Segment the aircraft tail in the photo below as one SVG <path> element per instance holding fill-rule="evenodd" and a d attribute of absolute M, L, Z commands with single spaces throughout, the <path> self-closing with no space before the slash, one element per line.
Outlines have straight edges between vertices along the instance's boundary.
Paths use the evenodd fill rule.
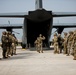
<path fill-rule="evenodd" d="M 43 8 L 42 4 L 42 0 L 35 0 L 35 9 L 38 9 Z"/>

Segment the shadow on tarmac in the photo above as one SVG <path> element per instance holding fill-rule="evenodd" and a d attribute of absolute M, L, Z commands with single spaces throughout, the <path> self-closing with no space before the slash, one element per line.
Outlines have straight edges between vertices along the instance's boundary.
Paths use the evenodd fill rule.
<path fill-rule="evenodd" d="M 30 57 L 31 56 L 35 55 L 35 53 L 29 53 L 26 52 L 22 53 L 17 53 L 17 55 L 10 56 L 10 57 L 6 59 L 2 59 L 3 61 L 6 60 L 15 60 L 26 59 Z"/>

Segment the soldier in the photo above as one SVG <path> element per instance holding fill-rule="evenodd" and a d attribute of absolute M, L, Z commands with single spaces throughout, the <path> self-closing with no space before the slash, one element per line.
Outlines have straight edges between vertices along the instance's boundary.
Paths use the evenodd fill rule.
<path fill-rule="evenodd" d="M 57 33 L 55 33 L 53 38 L 54 48 L 54 54 L 58 53 L 59 55 L 58 43 L 58 38 Z"/>
<path fill-rule="evenodd" d="M 3 50 L 2 54 L 4 59 L 8 58 L 6 57 L 7 47 L 8 39 L 6 38 L 8 38 L 6 34 L 6 31 L 4 31 L 3 30 L 1 39 L 2 45 L 2 50 Z"/>
<path fill-rule="evenodd" d="M 72 45 L 73 37 L 73 33 L 74 32 L 70 31 L 68 36 L 67 39 L 68 46 L 66 47 L 68 48 L 67 51 L 67 56 L 69 56 L 72 50 Z"/>
<path fill-rule="evenodd" d="M 61 34 L 58 34 L 58 43 L 59 53 L 62 53 L 63 45 L 63 41 L 64 41 L 62 37 L 61 38 Z"/>
<path fill-rule="evenodd" d="M 64 54 L 67 54 L 67 34 L 68 33 L 64 32 L 64 44 L 63 42 L 64 49 L 63 47 Z"/>
<path fill-rule="evenodd" d="M 38 38 L 37 38 L 34 43 L 35 45 L 35 47 L 38 53 Z"/>
<path fill-rule="evenodd" d="M 74 31 L 73 40 L 73 46 L 72 44 L 73 48 L 73 56 L 74 56 L 73 60 L 76 60 L 76 30 Z"/>
<path fill-rule="evenodd" d="M 38 42 L 39 54 L 41 50 L 42 54 L 43 52 L 43 48 L 42 50 L 43 44 L 43 40 L 45 40 L 45 38 L 46 37 L 42 36 L 42 34 L 39 34 L 39 37 L 37 38 Z"/>
<path fill-rule="evenodd" d="M 17 55 L 16 52 L 16 46 L 18 42 L 18 41 L 15 35 L 13 33 L 12 36 L 12 44 L 13 54 L 16 55 Z"/>
<path fill-rule="evenodd" d="M 40 41 L 38 37 L 37 38 L 34 43 L 35 43 L 35 45 L 37 52 L 41 53 L 40 52 Z"/>
<path fill-rule="evenodd" d="M 8 34 L 7 32 L 8 40 L 7 47 L 8 45 L 7 50 L 7 57 L 11 57 L 9 55 L 13 56 L 11 55 L 13 55 L 12 46 L 12 36 L 11 32 L 8 32 Z"/>

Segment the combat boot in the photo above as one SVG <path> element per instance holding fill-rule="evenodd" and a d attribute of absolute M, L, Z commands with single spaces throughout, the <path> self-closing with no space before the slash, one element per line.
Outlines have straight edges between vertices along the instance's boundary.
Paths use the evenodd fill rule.
<path fill-rule="evenodd" d="M 74 56 L 73 60 L 76 60 L 76 56 Z"/>
<path fill-rule="evenodd" d="M 70 54 L 68 52 L 66 56 L 70 56 Z"/>
<path fill-rule="evenodd" d="M 55 54 L 58 52 L 55 50 L 54 53 Z"/>
<path fill-rule="evenodd" d="M 57 51 L 58 54 L 61 52 Z"/>
<path fill-rule="evenodd" d="M 40 50 L 38 50 L 36 51 L 40 53 Z"/>
<path fill-rule="evenodd" d="M 68 53 L 66 56 L 70 56 Z"/>
<path fill-rule="evenodd" d="M 40 51 L 43 53 L 43 50 Z"/>
<path fill-rule="evenodd" d="M 1 61 L 1 57 L 0 59 Z"/>
<path fill-rule="evenodd" d="M 3 59 L 7 59 L 9 57 L 3 57 Z"/>

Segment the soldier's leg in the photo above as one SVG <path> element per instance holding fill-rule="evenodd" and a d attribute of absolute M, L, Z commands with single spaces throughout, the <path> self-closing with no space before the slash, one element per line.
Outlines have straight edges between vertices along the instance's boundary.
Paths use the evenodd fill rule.
<path fill-rule="evenodd" d="M 71 55 L 70 54 L 70 49 L 67 49 L 67 56 Z"/>
<path fill-rule="evenodd" d="M 67 54 L 67 44 L 65 47 L 65 54 Z"/>
<path fill-rule="evenodd" d="M 67 56 L 71 55 L 70 54 L 70 44 L 69 42 L 67 52 Z"/>
<path fill-rule="evenodd" d="M 16 54 L 16 50 L 15 48 L 13 54 L 16 55 L 18 54 Z"/>
<path fill-rule="evenodd" d="M 17 54 L 16 51 L 16 43 L 14 49 L 15 47 L 15 54 Z"/>
<path fill-rule="evenodd" d="M 57 43 L 57 53 L 59 54 L 60 53 L 60 49 Z"/>
<path fill-rule="evenodd" d="M 43 49 L 41 44 L 41 51 L 43 54 Z"/>
<path fill-rule="evenodd" d="M 12 43 L 11 52 L 12 56 L 14 53 L 14 43 Z"/>
<path fill-rule="evenodd" d="M 38 50 L 39 54 L 41 50 L 41 46 L 39 45 Z"/>
<path fill-rule="evenodd" d="M 73 60 L 76 60 L 76 46 L 74 49 L 74 56 Z"/>
<path fill-rule="evenodd" d="M 63 54 L 66 54 L 66 48 L 64 44 Z"/>
<path fill-rule="evenodd" d="M 54 54 L 58 53 L 58 46 L 56 45 L 54 45 Z"/>
<path fill-rule="evenodd" d="M 8 46 L 7 49 L 7 57 L 13 56 L 12 55 L 13 51 L 12 50 L 12 46 Z"/>
<path fill-rule="evenodd" d="M 10 57 L 10 52 L 9 54 L 10 50 L 8 45 L 7 50 L 7 57 Z"/>
<path fill-rule="evenodd" d="M 71 55 L 75 56 L 74 55 L 74 48 L 72 48 Z"/>
<path fill-rule="evenodd" d="M 8 58 L 6 57 L 7 47 L 5 45 L 3 48 L 3 53 L 2 51 L 3 58 Z"/>
<path fill-rule="evenodd" d="M 37 53 L 38 51 L 38 47 L 36 47 Z"/>
<path fill-rule="evenodd" d="M 39 46 L 37 52 L 41 53 L 40 52 L 40 48 Z"/>
<path fill-rule="evenodd" d="M 38 44 L 38 50 L 37 50 L 40 54 L 40 44 Z"/>
<path fill-rule="evenodd" d="M 13 54 L 16 55 L 17 55 L 16 52 L 16 45 L 14 43 L 13 50 Z"/>
<path fill-rule="evenodd" d="M 9 55 L 13 56 L 11 55 L 13 55 L 12 43 L 9 43 Z"/>
<path fill-rule="evenodd" d="M 56 46 L 54 42 L 54 55 L 56 52 Z"/>
<path fill-rule="evenodd" d="M 37 45 L 36 49 L 38 53 L 39 51 L 39 47 Z"/>
<path fill-rule="evenodd" d="M 13 44 L 10 48 L 10 55 L 13 56 L 14 48 Z"/>
<path fill-rule="evenodd" d="M 36 49 L 38 53 L 39 51 L 39 46 L 37 44 Z"/>
<path fill-rule="evenodd" d="M 60 47 L 60 51 L 59 49 L 60 52 L 58 53 L 62 53 L 63 52 L 63 48 L 61 44 Z"/>

